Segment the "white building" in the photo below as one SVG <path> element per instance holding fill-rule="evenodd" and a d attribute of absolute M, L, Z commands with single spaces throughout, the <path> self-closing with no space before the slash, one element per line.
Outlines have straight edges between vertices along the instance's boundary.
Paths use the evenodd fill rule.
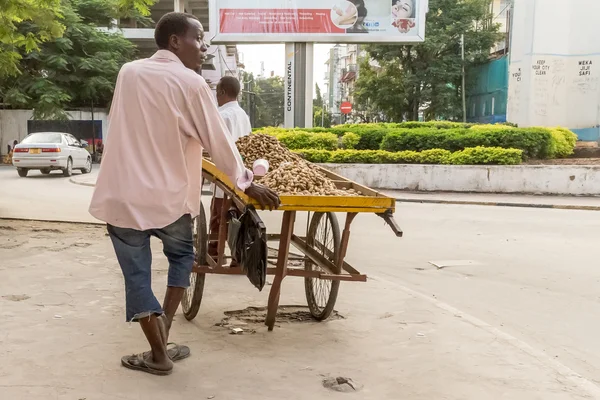
<path fill-rule="evenodd" d="M 515 2 L 511 43 L 507 116 L 509 122 L 517 123 L 521 126 L 562 126 L 575 131 L 581 141 L 597 141 L 600 137 L 600 42 L 594 39 L 600 37 L 600 25 L 597 20 L 600 13 L 600 2 L 596 0 L 522 0 Z M 561 21 L 558 30 L 557 21 Z"/>
<path fill-rule="evenodd" d="M 491 52 L 496 54 L 501 53 L 505 53 L 508 51 L 510 26 L 510 12 L 511 14 L 513 0 L 492 0 L 490 6 L 490 12 L 492 15 L 492 23 L 500 25 L 499 31 L 503 36 L 501 40 L 495 45 Z"/>
<path fill-rule="evenodd" d="M 347 101 L 353 103 L 354 86 L 358 77 L 359 67 L 359 58 L 363 55 L 359 45 L 355 44 L 347 44 L 345 45 L 337 45 L 331 48 L 329 58 L 326 62 L 325 91 L 324 102 L 327 108 L 334 118 L 334 122 L 339 123 L 344 122 L 345 118 L 340 111 L 340 104 Z"/>

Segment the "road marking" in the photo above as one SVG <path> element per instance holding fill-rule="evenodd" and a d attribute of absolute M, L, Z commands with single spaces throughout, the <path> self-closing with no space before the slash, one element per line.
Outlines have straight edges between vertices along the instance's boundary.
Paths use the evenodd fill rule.
<path fill-rule="evenodd" d="M 454 315 L 476 327 L 494 335 L 543 364 L 551 368 L 556 372 L 572 382 L 575 386 L 585 391 L 593 398 L 600 399 L 600 387 L 565 365 L 523 341 L 485 322 L 446 303 L 439 301 L 406 286 L 375 276 L 371 276 L 372 279 L 391 284 L 396 286 L 406 293 L 415 297 L 425 300 L 439 308 Z"/>

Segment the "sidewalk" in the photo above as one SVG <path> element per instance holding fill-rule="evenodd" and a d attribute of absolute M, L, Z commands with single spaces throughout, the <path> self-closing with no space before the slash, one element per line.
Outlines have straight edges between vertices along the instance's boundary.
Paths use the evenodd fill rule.
<path fill-rule="evenodd" d="M 377 274 L 375 267 L 367 284 L 343 284 L 336 306 L 342 317 L 321 323 L 281 318 L 272 333 L 261 323 L 248 322 L 244 335 L 231 335 L 229 329 L 217 325 L 227 311 L 266 306 L 269 287 L 259 294 L 244 277 L 209 276 L 206 281 L 205 293 L 199 315 L 193 322 L 187 322 L 180 313 L 173 324 L 172 340 L 189 345 L 192 352 L 191 358 L 176 364 L 172 376 L 158 377 L 127 370 L 119 365 L 120 356 L 147 349 L 139 326 L 125 323 L 122 277 L 104 227 L 61 224 L 5 222 L 0 230 L 0 243 L 18 243 L 3 255 L 2 269 L 7 271 L 0 285 L 2 294 L 4 345 L 0 352 L 4 361 L 0 366 L 0 399 L 173 400 L 190 399 L 243 400 L 333 400 L 345 398 L 368 400 L 462 400 L 466 399 L 561 400 L 600 398 L 599 389 L 540 350 L 535 350 L 515 338 L 439 301 L 430 293 L 420 294 Z M 304 282 L 290 276 L 285 281 L 281 304 L 305 305 Z M 321 381 L 329 377 L 349 377 L 359 385 L 360 392 L 353 394 L 336 393 L 324 388 Z M 153 271 L 154 288 L 161 299 L 168 266 L 165 257 L 156 250 Z"/>

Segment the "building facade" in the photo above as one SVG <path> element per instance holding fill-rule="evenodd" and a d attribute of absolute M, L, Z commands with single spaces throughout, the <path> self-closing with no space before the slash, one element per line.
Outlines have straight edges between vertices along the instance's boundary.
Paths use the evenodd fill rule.
<path fill-rule="evenodd" d="M 499 25 L 499 31 L 502 37 L 490 51 L 490 60 L 485 64 L 476 66 L 466 71 L 467 84 L 467 118 L 469 122 L 484 123 L 499 123 L 506 122 L 508 91 L 508 55 L 510 48 L 510 34 L 512 6 L 512 0 L 490 0 L 490 6 L 491 22 Z"/>
<path fill-rule="evenodd" d="M 340 105 L 346 101 L 354 104 L 354 91 L 356 80 L 358 79 L 360 58 L 364 56 L 364 52 L 358 44 L 347 44 L 345 45 L 336 45 L 330 49 L 329 59 L 326 61 L 325 94 L 324 101 L 327 109 L 333 118 L 333 122 L 337 124 L 349 121 L 347 116 L 343 115 L 340 110 Z"/>
<path fill-rule="evenodd" d="M 509 82 L 507 120 L 522 126 L 562 126 L 573 130 L 582 141 L 600 141 L 600 42 L 592 40 L 600 36 L 600 26 L 597 22 L 600 11 L 600 2 L 596 0 L 571 0 L 567 2 L 559 0 L 522 0 L 515 2 L 510 53 Z M 560 20 L 560 29 L 555 28 Z"/>
<path fill-rule="evenodd" d="M 138 48 L 141 57 L 148 57 L 156 51 L 156 46 L 154 40 L 154 30 L 156 22 L 166 13 L 176 11 L 189 13 L 197 17 L 202 24 L 206 32 L 204 36 L 208 39 L 214 36 L 210 33 L 208 0 L 158 0 L 151 8 L 150 17 L 152 21 L 149 25 L 141 26 L 135 20 L 125 19 L 117 21 L 117 25 L 125 37 L 133 42 Z M 229 75 L 239 77 L 239 68 L 240 62 L 237 47 L 233 45 L 219 45 L 209 47 L 209 56 L 202 69 L 202 75 L 213 89 L 221 77 Z"/>
<path fill-rule="evenodd" d="M 492 23 L 499 25 L 499 31 L 503 38 L 495 45 L 491 52 L 493 54 L 505 54 L 508 52 L 510 33 L 510 21 L 512 9 L 512 4 L 513 0 L 491 0 L 490 8 L 490 12 L 492 16 Z"/>

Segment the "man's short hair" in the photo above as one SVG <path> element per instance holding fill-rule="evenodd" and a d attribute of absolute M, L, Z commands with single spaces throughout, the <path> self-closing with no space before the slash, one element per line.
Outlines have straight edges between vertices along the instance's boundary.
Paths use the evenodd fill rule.
<path fill-rule="evenodd" d="M 172 35 L 181 36 L 185 35 L 190 25 L 189 20 L 192 19 L 198 20 L 198 18 L 191 14 L 176 12 L 171 12 L 162 16 L 156 25 L 154 36 L 155 37 L 155 41 L 159 49 L 168 49 L 169 45 L 169 40 Z"/>
<path fill-rule="evenodd" d="M 240 95 L 241 87 L 239 80 L 232 76 L 225 76 L 221 78 L 219 84 L 220 89 L 224 91 L 227 96 L 232 98 L 236 98 Z"/>

